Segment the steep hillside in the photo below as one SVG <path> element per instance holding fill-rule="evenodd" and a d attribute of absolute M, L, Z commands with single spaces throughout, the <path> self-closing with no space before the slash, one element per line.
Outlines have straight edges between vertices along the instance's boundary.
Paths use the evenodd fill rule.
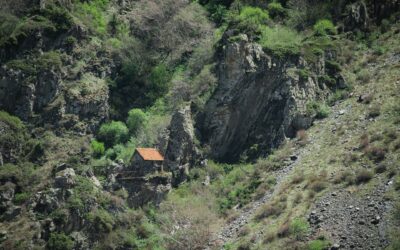
<path fill-rule="evenodd" d="M 332 249 L 400 249 L 400 171 L 399 166 L 400 124 L 400 5 L 399 1 L 285 0 L 276 1 L 218 0 L 38 0 L 26 1 L 2 0 L 0 14 L 0 249 Z"/>

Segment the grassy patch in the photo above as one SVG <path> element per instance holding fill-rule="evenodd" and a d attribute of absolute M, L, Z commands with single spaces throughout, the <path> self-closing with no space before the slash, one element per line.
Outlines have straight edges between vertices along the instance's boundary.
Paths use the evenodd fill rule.
<path fill-rule="evenodd" d="M 44 31 L 50 36 L 67 30 L 72 27 L 73 21 L 71 16 L 67 10 L 54 4 L 49 4 L 43 9 L 38 11 L 34 10 L 33 13 L 29 13 L 27 17 L 20 19 L 10 14 L 0 13 L 0 23 L 3 23 L 0 27 L 0 47 L 9 44 L 13 45 L 18 44 L 21 39 L 23 39 L 37 31 Z"/>
<path fill-rule="evenodd" d="M 328 117 L 330 112 L 330 111 L 329 107 L 325 104 L 314 101 L 310 101 L 312 102 L 308 102 L 306 106 L 306 111 L 308 115 L 313 116 L 318 119 L 322 119 Z"/>
<path fill-rule="evenodd" d="M 302 239 L 308 234 L 310 230 L 310 226 L 307 221 L 303 218 L 296 218 L 290 223 L 289 230 L 290 234 L 292 234 L 297 240 L 301 240 Z"/>
<path fill-rule="evenodd" d="M 258 211 L 255 217 L 256 220 L 260 220 L 273 216 L 278 216 L 284 212 L 287 206 L 287 205 L 286 201 L 273 201 L 269 203 L 262 206 Z"/>
<path fill-rule="evenodd" d="M 109 3 L 109 0 L 92 0 L 94 1 L 83 2 L 79 2 L 75 4 L 74 12 L 73 14 L 79 17 L 79 19 L 83 21 L 92 31 L 102 35 L 106 34 L 107 30 L 108 21 L 106 13 L 106 9 Z"/>
<path fill-rule="evenodd" d="M 251 33 L 258 33 L 266 25 L 269 18 L 268 12 L 262 9 L 257 7 L 246 6 L 241 9 L 241 10 L 239 14 L 234 19 L 238 24 L 239 29 L 246 32 Z"/>
<path fill-rule="evenodd" d="M 316 239 L 318 240 L 314 240 L 307 243 L 307 249 L 310 250 L 324 250 L 329 248 L 330 244 L 330 242 L 326 240 L 322 240 Z"/>
<path fill-rule="evenodd" d="M 315 34 L 321 36 L 330 35 L 334 35 L 337 33 L 336 29 L 334 25 L 330 20 L 326 19 L 324 19 L 317 21 L 317 22 L 313 27 Z"/>
<path fill-rule="evenodd" d="M 276 26 L 271 28 L 269 27 L 264 27 L 261 31 L 261 36 L 259 42 L 263 47 L 263 48 L 272 53 L 278 56 L 294 55 L 298 55 L 300 52 L 300 46 L 301 48 L 303 38 L 302 35 L 291 29 L 287 27 L 281 26 Z"/>
<path fill-rule="evenodd" d="M 37 56 L 33 58 L 21 59 L 12 60 L 6 63 L 6 66 L 15 70 L 19 70 L 28 75 L 28 79 L 30 77 L 36 77 L 40 72 L 53 69 L 57 70 L 61 70 L 62 64 L 61 53 L 54 51 L 49 51 Z"/>
<path fill-rule="evenodd" d="M 51 233 L 47 245 L 49 249 L 60 250 L 69 250 L 73 249 L 74 243 L 71 237 L 68 236 L 63 233 Z"/>

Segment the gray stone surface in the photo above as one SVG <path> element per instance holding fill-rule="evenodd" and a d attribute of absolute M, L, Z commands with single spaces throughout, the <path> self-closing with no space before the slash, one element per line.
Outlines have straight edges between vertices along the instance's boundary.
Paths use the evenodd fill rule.
<path fill-rule="evenodd" d="M 58 188 L 66 189 L 70 188 L 74 186 L 76 182 L 75 181 L 75 177 L 76 175 L 74 169 L 70 168 L 68 168 L 66 169 L 61 171 L 56 174 L 55 181 L 55 187 Z"/>
<path fill-rule="evenodd" d="M 173 173 L 173 182 L 177 184 L 185 180 L 189 170 L 194 165 L 196 164 L 196 160 L 201 156 L 195 144 L 195 137 L 191 111 L 190 107 L 188 106 L 177 111 L 173 116 L 170 124 L 168 145 L 166 150 L 164 166 L 165 170 Z"/>
<path fill-rule="evenodd" d="M 294 137 L 297 130 L 309 127 L 312 121 L 306 114 L 306 105 L 309 101 L 319 98 L 324 99 L 329 91 L 323 83 L 319 83 L 316 76 L 325 74 L 325 60 L 321 58 L 311 66 L 299 56 L 289 56 L 282 58 L 271 56 L 265 53 L 260 45 L 248 42 L 246 35 L 241 35 L 241 41 L 232 43 L 227 43 L 220 51 L 217 73 L 219 80 L 218 87 L 206 105 L 204 113 L 200 115 L 198 126 L 201 132 L 203 143 L 210 146 L 210 151 L 213 158 L 226 162 L 234 162 L 239 160 L 240 156 L 251 148 L 261 153 L 265 153 L 280 145 L 286 137 Z M 299 76 L 299 69 L 309 68 L 312 72 L 306 79 Z M 252 157 L 260 156 L 258 153 Z"/>

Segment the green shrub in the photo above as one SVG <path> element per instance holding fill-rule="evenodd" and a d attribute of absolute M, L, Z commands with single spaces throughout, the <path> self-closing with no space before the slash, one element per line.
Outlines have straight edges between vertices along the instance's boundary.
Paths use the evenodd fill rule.
<path fill-rule="evenodd" d="M 84 21 L 87 26 L 92 30 L 100 34 L 105 34 L 107 31 L 107 27 L 108 23 L 106 15 L 106 9 L 109 3 L 109 0 L 94 0 L 90 1 L 79 2 L 75 4 L 75 12 L 79 17 L 80 19 Z"/>
<path fill-rule="evenodd" d="M 286 14 L 286 9 L 280 4 L 282 3 L 276 2 L 271 2 L 270 4 L 269 2 L 267 9 L 269 13 L 272 18 L 281 18 L 285 17 L 287 13 Z"/>
<path fill-rule="evenodd" d="M 261 36 L 259 42 L 263 47 L 265 49 L 269 51 L 278 56 L 291 55 L 296 55 L 300 53 L 300 48 L 302 43 L 302 39 L 303 39 L 301 35 L 295 31 L 289 28 L 281 26 L 277 26 L 272 28 L 268 27 L 264 27 L 261 32 Z"/>
<path fill-rule="evenodd" d="M 232 191 L 228 193 L 227 197 L 220 200 L 220 209 L 222 213 L 228 209 L 229 209 L 238 204 L 242 206 L 246 204 L 251 201 L 252 195 L 256 190 L 261 183 L 261 181 L 256 178 L 254 179 L 248 183 L 242 184 L 235 187 Z"/>
<path fill-rule="evenodd" d="M 296 218 L 290 223 L 289 230 L 290 234 L 294 235 L 298 241 L 302 239 L 309 233 L 310 229 L 309 223 L 303 218 Z"/>
<path fill-rule="evenodd" d="M 318 102 L 314 101 L 310 101 L 312 102 L 307 103 L 306 107 L 307 113 L 308 115 L 313 116 L 318 119 L 322 119 L 328 117 L 330 112 L 329 108 L 326 104 L 322 104 Z"/>
<path fill-rule="evenodd" d="M 352 185 L 355 183 L 355 175 L 352 171 L 348 170 L 341 172 L 337 174 L 333 181 L 336 185 L 337 184 L 344 182 L 347 186 Z"/>
<path fill-rule="evenodd" d="M 170 72 L 165 64 L 159 64 L 159 65 L 153 68 L 150 74 L 149 79 L 148 90 L 147 97 L 148 97 L 153 101 L 163 96 L 168 92 L 169 82 L 172 76 L 171 72 Z"/>
<path fill-rule="evenodd" d="M 372 75 L 371 71 L 366 69 L 364 69 L 360 70 L 357 74 L 357 80 L 359 80 L 362 84 L 366 84 L 367 83 L 371 80 L 372 76 Z"/>
<path fill-rule="evenodd" d="M 356 173 L 356 179 L 355 179 L 357 184 L 359 184 L 367 182 L 372 179 L 373 175 L 374 174 L 370 171 L 366 169 L 359 169 Z"/>
<path fill-rule="evenodd" d="M 32 186 L 37 184 L 39 179 L 38 171 L 36 170 L 37 166 L 35 164 L 28 162 L 22 162 L 15 165 L 13 164 L 4 164 L 0 169 L 0 180 L 11 180 L 21 188 L 21 192 L 29 192 Z"/>
<path fill-rule="evenodd" d="M 9 126 L 14 130 L 21 130 L 25 129 L 25 127 L 21 120 L 17 117 L 11 115 L 6 112 L 2 111 L 0 111 L 0 122 L 4 122 L 5 123 Z"/>
<path fill-rule="evenodd" d="M 317 180 L 310 183 L 310 189 L 317 193 L 322 191 L 327 188 L 327 183 L 325 181 L 321 180 Z"/>
<path fill-rule="evenodd" d="M 57 32 L 58 31 L 66 31 L 70 29 L 72 27 L 73 23 L 73 19 L 71 15 L 69 13 L 66 8 L 63 8 L 58 6 L 54 4 L 48 4 L 45 9 L 42 9 L 40 14 L 42 15 L 46 18 L 51 21 L 51 22 L 54 26 Z"/>
<path fill-rule="evenodd" d="M 133 109 L 128 112 L 128 117 L 126 123 L 130 132 L 133 134 L 137 134 L 140 129 L 141 129 L 147 120 L 147 117 L 145 112 L 144 112 L 140 109 Z"/>
<path fill-rule="evenodd" d="M 287 203 L 285 202 L 273 201 L 269 203 L 264 205 L 263 205 L 257 213 L 255 217 L 258 221 L 259 220 L 272 216 L 278 216 L 284 212 L 287 206 Z"/>
<path fill-rule="evenodd" d="M 341 67 L 339 63 L 335 61 L 331 60 L 326 60 L 326 65 L 327 69 L 335 72 L 339 72 L 341 71 Z"/>
<path fill-rule="evenodd" d="M 384 160 L 386 156 L 386 152 L 387 153 L 385 148 L 383 148 L 375 146 L 370 146 L 364 149 L 365 153 L 368 157 L 370 159 L 376 162 L 380 162 Z"/>
<path fill-rule="evenodd" d="M 386 164 L 378 164 L 375 168 L 375 173 L 380 174 L 380 173 L 384 173 L 387 169 L 387 168 Z"/>
<path fill-rule="evenodd" d="M 78 210 L 82 212 L 87 210 L 90 203 L 90 201 L 94 201 L 96 197 L 97 190 L 95 189 L 94 185 L 90 179 L 78 175 L 76 176 L 77 182 L 76 180 L 76 185 L 73 189 L 73 194 L 68 198 L 67 203 L 67 204 L 69 208 Z"/>
<path fill-rule="evenodd" d="M 309 79 L 307 78 L 309 78 L 311 74 L 310 70 L 309 70 L 305 68 L 306 69 L 299 69 L 298 72 L 300 79 L 305 81 Z"/>
<path fill-rule="evenodd" d="M 367 112 L 368 117 L 373 118 L 378 117 L 381 113 L 381 108 L 379 104 L 373 104 L 368 107 L 368 114 Z"/>
<path fill-rule="evenodd" d="M 228 9 L 224 5 L 220 4 L 210 3 L 206 5 L 206 7 L 208 11 L 211 15 L 210 16 L 213 21 L 218 25 L 220 25 L 224 22 L 226 18 L 228 13 Z"/>
<path fill-rule="evenodd" d="M 393 218 L 395 223 L 399 225 L 400 223 L 400 202 L 398 201 L 394 203 L 393 208 Z M 400 189 L 396 189 L 396 190 L 400 190 Z"/>
<path fill-rule="evenodd" d="M 7 44 L 17 44 L 19 39 L 24 38 L 36 31 L 50 32 L 46 35 L 52 35 L 52 34 L 65 31 L 71 28 L 73 24 L 73 20 L 72 17 L 66 9 L 58 6 L 54 4 L 48 3 L 44 9 L 38 10 L 30 10 L 33 12 L 31 16 L 23 19 L 19 19 L 16 17 L 9 14 L 0 13 L 0 46 Z"/>
<path fill-rule="evenodd" d="M 225 172 L 223 166 L 212 161 L 209 161 L 207 165 L 207 166 L 206 170 L 208 175 L 209 175 L 211 180 L 217 179 L 218 177 L 223 176 L 223 175 Z"/>
<path fill-rule="evenodd" d="M 334 35 L 337 33 L 336 29 L 334 25 L 330 20 L 324 19 L 323 20 L 316 21 L 318 22 L 314 25 L 314 31 L 316 35 L 321 36 L 330 35 Z"/>
<path fill-rule="evenodd" d="M 16 24 L 14 19 L 12 24 L 5 30 L 2 32 L 7 32 L 9 36 L 0 37 L 0 46 L 11 44 L 15 45 L 18 44 L 19 40 L 26 37 L 30 34 L 36 31 L 40 31 L 55 32 L 56 28 L 51 21 L 44 17 L 39 15 L 34 15 L 36 16 L 31 17 L 19 22 Z M 14 29 L 10 31 L 13 27 Z"/>
<path fill-rule="evenodd" d="M 330 244 L 330 242 L 325 240 L 313 240 L 307 244 L 307 249 L 310 250 L 324 250 L 329 248 Z"/>
<path fill-rule="evenodd" d="M 68 36 L 65 40 L 65 44 L 68 46 L 72 46 L 76 44 L 77 43 L 77 39 L 73 36 Z"/>
<path fill-rule="evenodd" d="M 107 147 L 110 147 L 119 143 L 123 143 L 127 141 L 128 140 L 129 132 L 128 128 L 126 126 L 123 122 L 117 121 L 112 121 L 112 122 L 104 124 L 101 126 L 98 134 L 98 138 L 102 141 L 104 142 Z"/>
<path fill-rule="evenodd" d="M 68 250 L 73 249 L 74 243 L 72 239 L 68 236 L 63 233 L 51 233 L 47 244 L 47 248 L 53 250 Z"/>
<path fill-rule="evenodd" d="M 64 225 L 68 220 L 69 213 L 68 209 L 57 209 L 52 212 L 51 212 L 50 216 L 57 225 Z"/>
<path fill-rule="evenodd" d="M 22 192 L 24 193 L 17 193 L 14 198 L 14 202 L 19 205 L 22 204 L 30 198 L 30 193 L 26 192 Z"/>
<path fill-rule="evenodd" d="M 346 99 L 349 95 L 349 91 L 347 90 L 336 90 L 333 94 L 329 96 L 328 101 L 329 105 L 332 106 L 338 101 Z"/>
<path fill-rule="evenodd" d="M 400 189 L 400 175 L 398 176 L 394 179 L 394 189 L 397 191 L 399 191 Z"/>
<path fill-rule="evenodd" d="M 381 24 L 380 28 L 382 33 L 385 33 L 389 31 L 391 27 L 391 24 L 389 20 L 385 19 L 384 18 L 381 22 Z"/>
<path fill-rule="evenodd" d="M 122 154 L 125 149 L 124 145 L 120 144 L 116 144 L 118 145 L 115 145 L 111 148 L 107 149 L 107 152 L 106 150 L 105 154 L 108 159 L 115 160 Z"/>
<path fill-rule="evenodd" d="M 107 233 L 111 232 L 115 223 L 114 219 L 107 211 L 100 209 L 101 210 L 96 210 L 89 213 L 87 217 L 88 221 L 93 224 L 94 229 L 99 233 Z"/>
<path fill-rule="evenodd" d="M 104 155 L 105 149 L 104 143 L 100 142 L 96 140 L 92 140 L 91 142 L 91 146 L 93 153 L 93 154 L 95 157 L 99 157 L 103 155 Z"/>
<path fill-rule="evenodd" d="M 12 35 L 18 24 L 19 24 L 20 20 L 19 18 L 13 15 L 7 13 L 1 12 L 0 15 L 0 46 L 6 42 Z"/>
<path fill-rule="evenodd" d="M 400 249 L 400 233 L 396 228 L 390 232 L 390 243 L 386 250 L 396 250 Z"/>
<path fill-rule="evenodd" d="M 257 7 L 246 6 L 241 9 L 241 10 L 239 15 L 235 18 L 238 23 L 239 23 L 238 26 L 242 31 L 246 31 L 252 33 L 256 33 L 260 32 L 262 28 L 266 25 L 269 18 L 268 12 Z"/>
<path fill-rule="evenodd" d="M 50 51 L 42 54 L 34 58 L 24 59 L 18 59 L 7 62 L 7 67 L 17 70 L 20 70 L 29 76 L 35 77 L 41 71 L 53 69 L 61 69 L 62 64 L 61 55 L 58 51 Z"/>

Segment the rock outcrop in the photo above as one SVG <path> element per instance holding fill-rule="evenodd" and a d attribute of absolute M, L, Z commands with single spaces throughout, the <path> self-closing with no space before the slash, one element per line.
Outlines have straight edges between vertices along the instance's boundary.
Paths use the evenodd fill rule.
<path fill-rule="evenodd" d="M 61 79 L 59 74 L 51 70 L 40 72 L 34 80 L 27 76 L 22 72 L 17 70 L 2 68 L 0 71 L 0 109 L 11 111 L 23 120 L 27 120 L 32 117 L 34 113 L 41 112 L 44 106 L 45 106 L 55 99 L 60 90 Z"/>
<path fill-rule="evenodd" d="M 83 133 L 94 132 L 100 123 L 107 119 L 109 115 L 109 106 L 108 102 L 109 96 L 108 87 L 103 80 L 91 75 L 85 79 L 77 79 L 73 84 L 63 82 L 62 73 L 52 70 L 41 71 L 33 78 L 21 71 L 5 67 L 0 69 L 0 109 L 5 110 L 27 122 L 51 124 L 59 128 L 64 128 L 78 131 Z"/>
<path fill-rule="evenodd" d="M 312 119 L 306 115 L 306 106 L 309 101 L 319 98 L 323 99 L 329 90 L 324 83 L 318 82 L 318 75 L 325 75 L 325 61 L 321 58 L 311 65 L 299 56 L 287 56 L 283 58 L 276 57 L 266 54 L 259 44 L 249 42 L 246 35 L 240 35 L 240 41 L 231 43 L 227 41 L 220 52 L 217 71 L 219 82 L 217 89 L 206 105 L 204 113 L 198 116 L 198 124 L 202 137 L 202 143 L 209 146 L 211 156 L 219 161 L 230 162 L 236 162 L 246 151 L 251 150 L 255 157 L 267 152 L 281 144 L 286 137 L 294 137 L 298 129 L 305 129 L 311 125 Z M 300 76 L 300 71 L 306 69 L 311 72 L 306 76 Z"/>
<path fill-rule="evenodd" d="M 345 19 L 344 22 L 344 27 L 345 31 L 351 31 L 357 29 L 364 31 L 367 31 L 370 21 L 367 6 L 363 1 L 360 1 L 355 3 L 348 6 L 347 5 L 348 10 L 348 14 Z"/>
<path fill-rule="evenodd" d="M 76 175 L 74 169 L 70 168 L 68 168 L 66 169 L 61 171 L 56 174 L 55 181 L 55 187 L 57 188 L 66 189 L 70 188 L 74 186 L 76 182 L 75 181 L 75 177 Z"/>
<path fill-rule="evenodd" d="M 190 167 L 192 167 L 196 162 L 200 155 L 199 151 L 195 144 L 195 135 L 190 105 L 177 111 L 173 116 L 170 124 L 168 145 L 165 154 L 165 170 L 173 173 L 173 183 L 176 184 L 180 183 L 186 179 Z"/>
<path fill-rule="evenodd" d="M 146 176 L 138 177 L 126 175 L 123 174 L 116 177 L 118 184 L 128 192 L 127 204 L 131 207 L 140 207 L 147 204 L 147 203 L 151 203 L 157 206 L 161 203 L 172 188 L 171 184 L 172 180 L 171 174 L 167 173 L 157 174 Z"/>
<path fill-rule="evenodd" d="M 15 192 L 15 184 L 10 182 L 8 182 L 1 186 L 0 187 L 0 210 L 1 214 L 3 214 L 13 205 L 12 202 L 14 198 Z"/>

